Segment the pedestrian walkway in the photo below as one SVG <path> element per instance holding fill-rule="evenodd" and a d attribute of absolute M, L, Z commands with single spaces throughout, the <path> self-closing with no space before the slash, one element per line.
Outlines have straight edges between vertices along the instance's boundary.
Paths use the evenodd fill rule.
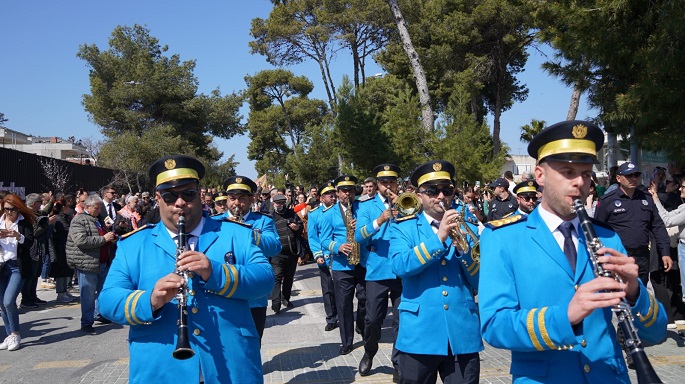
<path fill-rule="evenodd" d="M 321 297 L 318 267 L 312 263 L 298 268 L 291 301 L 295 307 L 291 309 L 284 308 L 277 316 L 268 308 L 266 327 L 261 350 L 265 383 L 388 383 L 392 383 L 392 366 L 390 359 L 392 345 L 389 336 L 391 319 L 386 317 L 383 336 L 369 376 L 361 377 L 357 372 L 359 362 L 363 354 L 362 338 L 356 334 L 353 353 L 343 356 L 339 356 L 340 337 L 339 330 L 325 331 L 325 315 Z M 80 308 L 78 304 L 61 305 L 52 303 L 41 310 L 24 312 L 21 319 L 31 330 L 25 336 L 25 349 L 3 355 L 0 365 L 1 382 L 12 372 L 25 372 L 18 377 L 37 377 L 40 372 L 50 372 L 54 382 L 68 382 L 90 384 L 123 384 L 128 382 L 127 326 L 112 325 L 97 327 L 98 335 L 83 335 L 77 330 Z M 664 383 L 682 383 L 685 376 L 685 342 L 673 331 L 669 331 L 667 339 L 659 345 L 646 348 L 649 358 Z M 510 352 L 487 347 L 481 354 L 481 383 L 511 383 L 509 374 Z M 40 290 L 39 297 L 50 302 L 55 299 L 54 290 Z M 96 352 L 104 353 L 108 359 L 96 358 Z M 638 383 L 633 370 L 630 379 Z"/>

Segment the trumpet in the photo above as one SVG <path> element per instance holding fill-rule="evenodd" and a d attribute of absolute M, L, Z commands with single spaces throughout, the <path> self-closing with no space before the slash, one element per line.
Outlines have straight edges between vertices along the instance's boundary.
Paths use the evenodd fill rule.
<path fill-rule="evenodd" d="M 454 245 L 459 248 L 465 253 L 469 251 L 470 249 L 467 238 L 460 228 L 463 221 L 461 220 L 454 220 L 460 222 L 460 225 L 450 230 L 449 235 L 452 240 L 453 244 Z M 438 203 L 445 212 L 447 209 L 442 201 Z"/>
<path fill-rule="evenodd" d="M 459 219 L 459 227 L 457 227 L 460 232 L 463 230 L 465 232 L 469 235 L 474 243 L 472 248 L 471 255 L 472 259 L 476 262 L 480 262 L 479 235 L 470 228 L 466 222 L 466 202 L 457 199 L 462 205 L 461 219 Z M 468 242 L 465 241 L 467 248 L 463 251 L 468 253 Z"/>

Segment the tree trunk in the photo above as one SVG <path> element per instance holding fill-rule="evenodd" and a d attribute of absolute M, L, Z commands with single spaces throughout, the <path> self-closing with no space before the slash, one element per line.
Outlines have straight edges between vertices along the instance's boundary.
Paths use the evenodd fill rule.
<path fill-rule="evenodd" d="M 335 116 L 334 104 L 334 100 L 332 94 L 326 74 L 326 71 L 324 67 L 324 63 L 321 61 L 316 60 L 318 61 L 322 77 L 326 91 L 329 103 L 332 109 L 333 115 Z"/>
<path fill-rule="evenodd" d="M 500 130 L 501 132 L 501 116 L 502 110 L 503 86 L 501 81 L 498 81 L 496 98 L 493 122 L 493 155 L 497 156 L 501 149 Z M 503 76 L 500 76 L 500 80 L 504 78 Z"/>
<path fill-rule="evenodd" d="M 386 0 L 394 17 L 397 28 L 405 51 L 410 61 L 415 79 L 422 111 L 422 124 L 424 129 L 424 133 L 432 132 L 434 128 L 434 120 L 432 108 L 430 104 L 430 97 L 425 74 L 418 55 L 413 45 L 399 6 L 397 0 Z"/>
<path fill-rule="evenodd" d="M 577 83 L 578 82 L 574 83 L 574 87 L 568 111 L 566 120 L 575 120 L 578 112 L 579 102 L 582 91 Z"/>
<path fill-rule="evenodd" d="M 357 42 L 355 35 L 351 42 L 351 49 L 353 60 L 354 83 L 355 89 L 358 89 L 360 84 L 359 76 L 359 72 L 360 62 Z"/>

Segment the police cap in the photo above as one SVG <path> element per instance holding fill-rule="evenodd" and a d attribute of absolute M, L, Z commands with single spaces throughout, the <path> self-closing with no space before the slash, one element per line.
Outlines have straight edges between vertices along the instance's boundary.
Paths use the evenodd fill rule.
<path fill-rule="evenodd" d="M 444 181 L 452 183 L 455 176 L 455 167 L 449 162 L 441 160 L 435 160 L 422 164 L 414 170 L 410 178 L 412 184 L 418 188 L 423 184 L 430 182 Z"/>
<path fill-rule="evenodd" d="M 532 139 L 528 146 L 528 152 L 531 157 L 536 158 L 539 163 L 544 160 L 551 161 L 582 163 L 598 163 L 597 152 L 602 146 L 604 142 L 604 135 L 601 129 L 593 123 L 585 121 L 573 120 L 560 122 L 545 128 Z"/>
<path fill-rule="evenodd" d="M 489 188 L 492 189 L 493 189 L 499 186 L 505 188 L 503 189 L 508 189 L 509 187 L 509 181 L 504 178 L 498 178 L 490 184 L 489 183 Z"/>
<path fill-rule="evenodd" d="M 617 172 L 618 175 L 627 175 L 635 173 L 641 173 L 640 169 L 634 164 L 630 162 L 625 162 L 618 167 Z"/>
<path fill-rule="evenodd" d="M 258 188 L 255 182 L 253 182 L 250 178 L 243 176 L 234 176 L 226 179 L 223 184 L 224 189 L 226 193 L 233 194 L 252 194 L 256 192 Z"/>
<path fill-rule="evenodd" d="M 516 185 L 513 190 L 513 192 L 517 195 L 520 193 L 536 193 L 539 186 L 538 185 L 535 181 L 530 180 L 526 180 L 526 181 L 521 182 Z"/>
<path fill-rule="evenodd" d="M 320 195 L 323 195 L 329 192 L 334 191 L 336 190 L 335 185 L 333 181 L 328 181 L 328 182 L 321 186 L 320 189 Z"/>
<path fill-rule="evenodd" d="M 163 190 L 181 186 L 193 182 L 198 182 L 204 175 L 205 169 L 201 162 L 192 157 L 184 155 L 173 155 L 166 156 L 155 161 L 149 168 L 149 176 L 150 180 L 154 181 L 157 190 Z"/>
<path fill-rule="evenodd" d="M 391 164 L 382 164 L 377 166 L 373 169 L 373 173 L 378 181 L 389 180 L 396 180 L 399 176 L 400 169 L 398 166 Z"/>
<path fill-rule="evenodd" d="M 334 182 L 336 189 L 354 189 L 358 180 L 355 176 L 349 175 L 341 175 L 334 180 Z"/>

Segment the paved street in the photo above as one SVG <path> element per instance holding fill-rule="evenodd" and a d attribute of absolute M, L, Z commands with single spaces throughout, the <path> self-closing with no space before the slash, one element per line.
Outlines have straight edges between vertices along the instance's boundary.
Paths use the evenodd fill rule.
<path fill-rule="evenodd" d="M 0 383 L 87 383 L 110 384 L 127 383 L 128 371 L 127 328 L 119 325 L 96 325 L 97 335 L 84 335 L 79 330 L 80 308 L 79 304 L 55 305 L 55 291 L 39 290 L 39 298 L 52 301 L 38 310 L 22 311 L 20 318 L 23 333 L 22 348 L 15 352 L 0 351 Z M 269 310 L 262 351 L 264 378 L 266 383 L 391 383 L 392 367 L 390 362 L 391 344 L 385 336 L 369 377 L 361 377 L 356 374 L 359 361 L 363 354 L 361 339 L 357 334 L 354 352 L 345 356 L 338 356 L 340 335 L 337 329 L 330 332 L 324 332 L 325 316 L 321 302 L 318 268 L 311 264 L 298 269 L 292 301 L 295 307 L 275 315 Z M 682 383 L 685 376 L 685 343 L 671 330 L 663 344 L 646 348 L 652 362 L 664 383 Z M 508 371 L 510 357 L 508 352 L 487 347 L 482 354 L 481 383 L 511 383 Z M 386 328 L 391 324 L 386 318 Z M 637 382 L 633 374 L 633 382 Z"/>

